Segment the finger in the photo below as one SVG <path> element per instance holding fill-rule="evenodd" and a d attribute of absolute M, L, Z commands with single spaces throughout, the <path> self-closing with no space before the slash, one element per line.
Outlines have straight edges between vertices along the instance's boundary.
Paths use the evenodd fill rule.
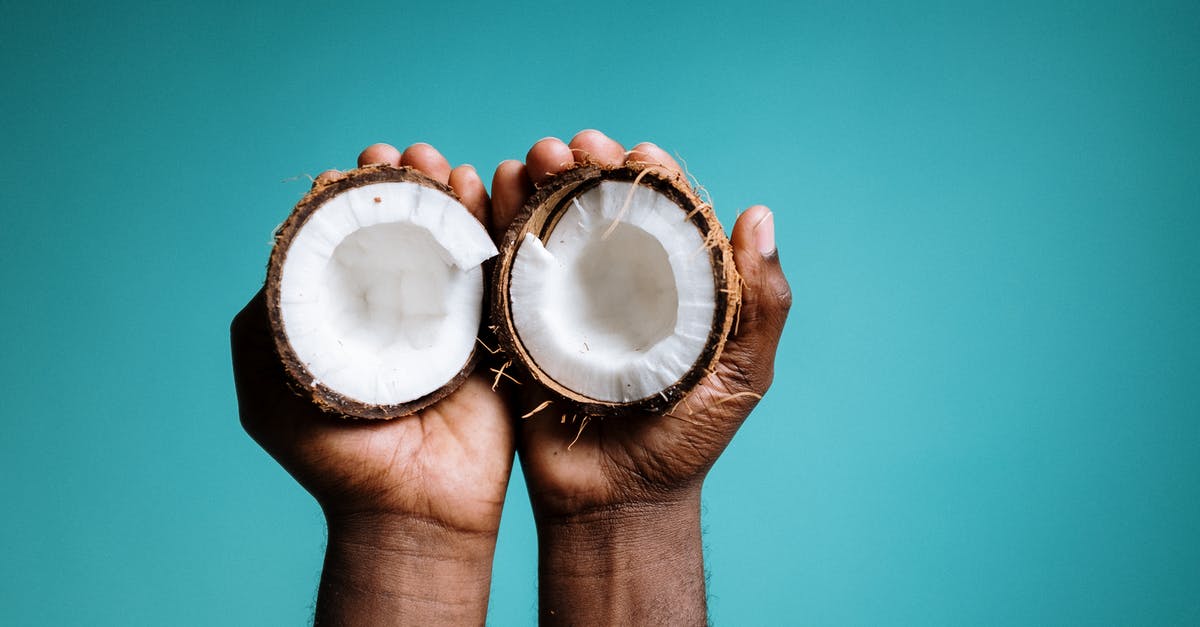
<path fill-rule="evenodd" d="M 345 178 L 345 173 L 335 169 L 329 169 L 319 174 L 314 181 L 314 186 L 322 186 Z"/>
<path fill-rule="evenodd" d="M 530 179 L 535 186 L 540 185 L 553 175 L 562 171 L 574 163 L 571 149 L 559 139 L 552 137 L 547 137 L 535 143 L 526 156 L 526 170 Z"/>
<path fill-rule="evenodd" d="M 592 163 L 608 167 L 617 167 L 625 162 L 625 152 L 623 146 L 599 131 L 588 129 L 580 132 L 572 139 L 569 145 L 572 151 L 574 160 L 580 163 Z"/>
<path fill-rule="evenodd" d="M 270 398 L 276 395 L 279 389 L 286 389 L 285 377 L 281 363 L 276 354 L 268 317 L 264 286 L 235 317 L 230 327 L 231 347 L 235 385 L 243 428 L 260 443 L 273 430 L 288 426 L 273 418 L 280 413 L 266 410 Z"/>
<path fill-rule="evenodd" d="M 335 429 L 344 429 L 346 423 L 321 410 L 308 398 L 301 396 L 290 387 L 291 380 L 277 352 L 268 313 L 264 286 L 250 301 L 231 323 L 231 343 L 235 386 L 241 423 L 246 432 L 269 453 L 287 467 L 289 458 L 306 446 L 305 442 Z"/>
<path fill-rule="evenodd" d="M 682 169 L 672 156 L 655 144 L 648 142 L 638 144 L 626 154 L 625 161 L 628 164 L 636 163 L 656 165 L 664 167 L 674 173 L 683 174 Z"/>
<path fill-rule="evenodd" d="M 742 297 L 737 329 L 726 345 L 721 361 L 738 373 L 751 389 L 746 391 L 763 394 L 772 380 L 775 354 L 792 300 L 790 289 L 780 264 L 775 241 L 774 215 L 767 207 L 759 205 L 746 210 L 736 221 L 731 239 L 736 267 L 743 280 Z"/>
<path fill-rule="evenodd" d="M 492 223 L 494 237 L 498 240 L 509 227 L 515 217 L 533 192 L 533 185 L 529 178 L 525 164 L 515 160 L 508 160 L 499 164 L 495 171 L 492 183 Z"/>
<path fill-rule="evenodd" d="M 396 166 L 400 166 L 401 152 L 390 144 L 382 143 L 376 143 L 363 150 L 358 157 L 357 163 L 359 167 L 378 164 Z"/>
<path fill-rule="evenodd" d="M 448 184 L 451 168 L 449 163 L 442 154 L 429 144 L 423 143 L 417 143 L 408 147 L 402 154 L 400 158 L 400 165 L 414 168 L 443 183 Z"/>
<path fill-rule="evenodd" d="M 489 227 L 488 218 L 488 198 L 486 190 L 479 176 L 474 167 L 468 164 L 463 164 L 453 169 L 449 175 L 449 184 L 470 212 L 483 224 L 485 228 Z"/>
<path fill-rule="evenodd" d="M 266 316 L 265 289 L 264 285 L 234 318 L 231 324 L 230 330 L 235 366 L 237 361 L 244 353 L 243 349 L 249 347 L 252 339 L 259 345 L 266 343 L 262 339 L 268 337 L 269 324 Z"/>

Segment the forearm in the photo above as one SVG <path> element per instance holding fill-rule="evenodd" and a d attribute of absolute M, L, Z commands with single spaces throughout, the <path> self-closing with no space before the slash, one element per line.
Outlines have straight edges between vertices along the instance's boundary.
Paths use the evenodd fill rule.
<path fill-rule="evenodd" d="M 540 617 L 542 625 L 619 625 L 642 624 L 675 625 L 704 625 L 706 621 L 705 587 L 698 493 L 682 500 L 666 504 L 627 506 L 567 518 L 539 521 L 539 595 Z"/>
<path fill-rule="evenodd" d="M 456 532 L 423 521 L 371 519 L 329 520 L 329 537 L 319 591 L 314 624 L 319 627 L 342 625 L 481 625 L 485 622 L 495 541 L 494 536 Z"/>

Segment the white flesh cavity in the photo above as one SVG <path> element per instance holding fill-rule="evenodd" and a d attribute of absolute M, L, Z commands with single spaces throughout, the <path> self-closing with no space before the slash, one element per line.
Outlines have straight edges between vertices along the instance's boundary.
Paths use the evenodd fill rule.
<path fill-rule="evenodd" d="M 655 395 L 679 380 L 697 361 L 711 332 L 716 301 L 713 268 L 700 231 L 670 198 L 648 187 L 625 182 L 606 181 L 575 198 L 545 242 L 528 233 L 520 244 L 513 263 L 510 293 L 512 317 L 521 342 L 541 370 L 562 385 L 588 397 L 609 402 L 628 402 Z"/>
<path fill-rule="evenodd" d="M 485 230 L 461 203 L 441 191 L 410 182 L 383 182 L 352 188 L 335 196 L 311 214 L 290 245 L 282 269 L 280 301 L 284 328 L 293 350 L 319 383 L 349 398 L 368 404 L 389 405 L 413 401 L 445 385 L 462 369 L 473 350 L 481 318 L 483 286 L 481 263 L 498 252 Z"/>

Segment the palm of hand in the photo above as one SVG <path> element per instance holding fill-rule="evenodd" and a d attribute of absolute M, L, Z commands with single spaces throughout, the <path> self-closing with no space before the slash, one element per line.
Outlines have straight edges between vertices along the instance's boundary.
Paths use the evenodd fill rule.
<path fill-rule="evenodd" d="M 760 205 L 740 215 L 732 234 L 735 263 L 744 280 L 741 316 L 742 333 L 730 337 L 716 369 L 670 411 L 659 415 L 632 415 L 601 419 L 564 416 L 555 402 L 521 422 L 518 447 L 535 512 L 541 515 L 567 515 L 598 509 L 676 499 L 698 491 L 703 478 L 772 381 L 775 351 L 790 304 L 790 294 L 774 251 L 773 222 L 766 222 L 771 213 Z M 503 229 L 514 220 L 536 187 L 574 163 L 595 163 L 609 168 L 632 162 L 653 164 L 683 174 L 673 158 L 654 144 L 642 143 L 629 150 L 597 131 L 582 131 L 567 145 L 552 137 L 538 141 L 529 151 L 525 164 L 513 161 L 501 163 L 494 178 L 493 223 Z M 538 407 L 549 398 L 535 392 L 519 400 L 517 416 Z M 758 226 L 765 222 L 770 234 L 760 239 Z M 769 250 L 759 239 L 769 240 Z"/>
<path fill-rule="evenodd" d="M 708 377 L 669 413 L 566 420 L 545 410 L 525 420 L 519 438 L 519 449 L 526 478 L 538 512 L 552 516 L 674 498 L 680 490 L 697 489 L 705 474 L 731 440 L 742 419 L 758 401 L 759 394 L 744 391 L 746 386 L 732 360 L 722 359 L 713 375 Z"/>
<path fill-rule="evenodd" d="M 457 391 L 415 415 L 384 421 L 348 420 L 328 415 L 307 400 L 295 395 L 287 386 L 285 374 L 270 345 L 261 294 L 233 321 L 234 366 L 243 424 L 248 432 L 317 499 L 327 513 L 343 515 L 404 515 L 454 529 L 495 533 L 512 463 L 513 434 L 505 403 L 479 374 L 473 374 Z"/>
<path fill-rule="evenodd" d="M 326 414 L 308 400 L 293 394 L 273 346 L 261 291 L 234 320 L 232 331 L 234 366 L 242 422 L 247 431 L 318 500 L 327 513 L 354 515 L 402 515 L 454 529 L 495 533 L 513 459 L 513 429 L 504 402 L 476 372 L 459 389 L 417 414 L 383 421 L 345 420 Z M 442 155 L 427 144 L 414 144 L 402 154 L 391 146 L 376 143 L 359 154 L 359 166 L 374 163 L 412 167 L 452 187 L 469 211 L 485 225 L 489 223 L 489 202 L 482 182 L 471 166 L 452 168 Z M 332 169 L 317 177 L 317 185 L 342 175 Z"/>
<path fill-rule="evenodd" d="M 330 500 L 351 511 L 379 511 L 402 514 L 463 531 L 496 531 L 512 462 L 512 429 L 503 401 L 475 374 L 451 395 L 414 415 L 388 421 L 346 426 L 317 418 L 308 422 L 324 423 L 324 428 L 314 429 L 309 442 L 296 448 L 308 457 L 305 464 L 315 493 L 328 494 Z"/>

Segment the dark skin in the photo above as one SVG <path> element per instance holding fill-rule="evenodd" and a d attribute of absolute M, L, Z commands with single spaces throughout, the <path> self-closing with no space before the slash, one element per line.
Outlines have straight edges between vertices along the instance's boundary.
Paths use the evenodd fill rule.
<path fill-rule="evenodd" d="M 495 540 L 513 458 L 514 430 L 505 404 L 482 374 L 473 374 L 462 387 L 434 405 L 414 415 L 390 421 L 353 421 L 333 417 L 291 391 L 270 339 L 263 296 L 261 291 L 232 322 L 232 344 L 241 418 L 246 431 L 314 496 L 325 513 L 330 535 L 316 611 L 316 624 L 481 624 L 485 618 Z M 395 163 L 415 167 L 441 181 L 449 183 L 477 217 L 486 220 L 489 204 L 482 182 L 469 165 L 453 169 L 434 148 L 420 144 L 394 155 Z M 316 180 L 319 185 L 340 176 L 328 171 Z"/>
<path fill-rule="evenodd" d="M 328 415 L 291 392 L 270 342 L 261 293 L 235 318 L 232 331 L 234 362 L 243 425 L 252 436 L 317 499 L 326 515 L 330 537 L 317 605 L 317 624 L 482 624 L 486 614 L 492 555 L 514 450 L 518 451 L 538 526 L 540 615 L 544 624 L 705 624 L 706 613 L 699 515 L 700 490 L 706 474 L 772 381 L 774 357 L 791 298 L 775 249 L 772 214 L 757 205 L 742 213 L 732 231 L 735 263 L 745 282 L 738 334 L 730 337 L 716 370 L 668 414 L 627 416 L 591 421 L 582 431 L 550 409 L 521 420 L 542 399 L 538 391 L 508 398 L 491 390 L 491 379 L 478 371 L 458 391 L 418 414 L 383 422 L 345 421 Z M 672 157 L 649 142 L 628 150 L 597 131 L 583 131 L 568 144 L 550 137 L 532 146 L 524 163 L 506 160 L 495 169 L 490 202 L 473 167 L 454 168 L 433 148 L 419 143 L 402 152 L 382 143 L 364 149 L 358 162 L 412 166 L 450 184 L 497 240 L 537 185 L 577 160 L 617 166 L 627 160 L 654 163 L 665 169 L 679 169 Z M 341 175 L 331 170 L 318 178 L 318 185 Z"/>

